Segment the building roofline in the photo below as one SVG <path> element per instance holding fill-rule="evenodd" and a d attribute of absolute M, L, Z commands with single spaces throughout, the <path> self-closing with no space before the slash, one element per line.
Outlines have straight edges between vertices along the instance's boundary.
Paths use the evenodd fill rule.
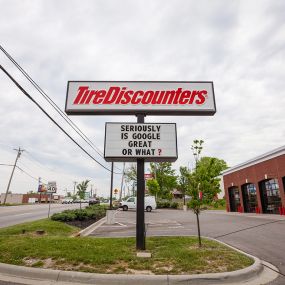
<path fill-rule="evenodd" d="M 247 161 L 232 167 L 228 169 L 223 171 L 222 174 L 223 176 L 234 172 L 251 166 L 265 161 L 282 155 L 285 155 L 285 145 L 265 153 Z"/>

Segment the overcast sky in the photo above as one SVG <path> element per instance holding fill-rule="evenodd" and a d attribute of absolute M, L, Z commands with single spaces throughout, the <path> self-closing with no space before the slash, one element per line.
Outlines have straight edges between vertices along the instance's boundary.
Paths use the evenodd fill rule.
<path fill-rule="evenodd" d="M 174 167 L 194 165 L 190 147 L 195 138 L 205 140 L 203 154 L 224 159 L 231 167 L 263 153 L 284 145 L 285 126 L 284 117 L 285 95 L 285 1 L 253 1 L 178 1 L 131 0 L 127 1 L 50 1 L 0 0 L 0 43 L 16 60 L 51 98 L 64 110 L 67 80 L 151 80 L 214 81 L 217 111 L 214 117 L 147 117 L 145 122 L 176 122 L 178 129 L 178 159 Z M 29 100 L 11 82 L 4 74 L 0 71 L 0 115 L 0 163 L 13 164 L 16 156 L 15 148 L 22 147 L 25 151 L 19 160 L 19 166 L 35 178 L 40 177 L 45 181 L 56 181 L 61 192 L 73 189 L 73 181 L 91 180 L 98 194 L 109 196 L 110 173 L 93 162 L 74 144 Z M 109 116 L 80 116 L 71 118 L 102 152 L 104 143 L 104 125 L 106 121 L 136 121 L 135 117 Z M 47 111 L 53 117 L 101 162 L 108 166 L 100 156 L 75 134 L 0 51 L 0 62 Z M 37 189 L 37 181 L 17 169 L 10 189 L 15 194 Z M 12 168 L 7 166 L 0 166 L 0 192 L 5 192 Z M 116 175 L 114 187 L 120 187 L 120 175 Z M 117 168 L 122 168 L 122 163 L 116 163 Z"/>

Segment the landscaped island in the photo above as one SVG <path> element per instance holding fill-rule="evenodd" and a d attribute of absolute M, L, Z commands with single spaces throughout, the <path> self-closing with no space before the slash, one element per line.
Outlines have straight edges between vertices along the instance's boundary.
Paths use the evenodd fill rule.
<path fill-rule="evenodd" d="M 187 274 L 208 273 L 232 271 L 247 267 L 253 263 L 252 259 L 226 246 L 214 241 L 203 239 L 202 248 L 198 248 L 197 243 L 197 238 L 193 237 L 152 237 L 146 239 L 146 243 L 147 251 L 152 253 L 152 258 L 140 258 L 136 256 L 135 242 L 135 238 L 105 238 L 83 237 L 72 237 L 81 229 L 59 222 L 46 219 L 1 229 L 0 230 L 0 262 L 5 263 L 35 267 L 102 273 L 156 274 Z"/>

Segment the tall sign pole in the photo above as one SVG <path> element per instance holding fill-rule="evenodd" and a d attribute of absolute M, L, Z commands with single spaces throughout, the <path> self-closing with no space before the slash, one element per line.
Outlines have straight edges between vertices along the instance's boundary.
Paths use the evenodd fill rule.
<path fill-rule="evenodd" d="M 145 250 L 145 223 L 144 202 L 145 189 L 144 176 L 144 159 L 139 158 L 138 160 L 137 158 L 137 206 L 136 227 L 136 248 L 139 250 Z M 145 115 L 143 114 L 137 114 L 137 123 L 144 123 L 144 119 Z"/>
<path fill-rule="evenodd" d="M 111 165 L 111 176 L 110 191 L 110 200 L 109 209 L 112 210 L 113 206 L 112 202 L 113 198 L 113 176 L 114 162 L 112 162 Z"/>
<path fill-rule="evenodd" d="M 14 150 L 17 150 L 17 154 L 15 162 L 13 168 L 8 184 L 5 195 L 3 203 L 5 206 L 7 198 L 7 197 L 10 187 L 11 183 L 14 173 L 17 163 L 17 162 L 21 155 L 24 150 L 19 147 L 20 148 Z"/>

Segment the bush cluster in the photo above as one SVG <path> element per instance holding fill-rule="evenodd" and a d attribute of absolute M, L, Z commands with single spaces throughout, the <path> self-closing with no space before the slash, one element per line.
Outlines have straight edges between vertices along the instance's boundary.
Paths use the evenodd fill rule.
<path fill-rule="evenodd" d="M 55 221 L 59 221 L 63 222 L 74 221 L 95 220 L 99 220 L 100 219 L 106 215 L 106 207 L 104 206 L 97 205 L 94 205 L 87 207 L 84 209 L 66 210 L 60 213 L 56 213 L 51 216 L 51 219 Z"/>
<path fill-rule="evenodd" d="M 219 199 L 213 202 L 213 204 L 214 208 L 225 207 L 226 203 L 225 199 Z"/>
<path fill-rule="evenodd" d="M 166 200 L 162 200 L 164 201 L 157 201 L 157 208 L 170 208 L 177 209 L 179 204 L 177 203 L 179 202 L 174 202 Z"/>

